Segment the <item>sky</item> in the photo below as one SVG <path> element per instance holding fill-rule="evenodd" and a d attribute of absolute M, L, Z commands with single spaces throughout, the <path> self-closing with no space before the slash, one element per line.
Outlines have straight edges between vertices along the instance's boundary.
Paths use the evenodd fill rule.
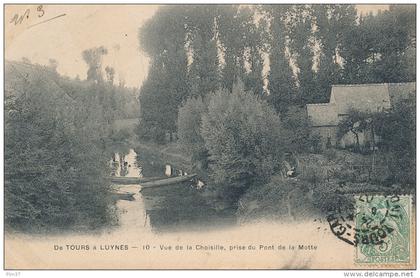
<path fill-rule="evenodd" d="M 6 27 L 6 48 L 5 55 L 7 60 L 20 60 L 24 56 L 32 62 L 43 64 L 48 64 L 51 58 L 56 59 L 59 65 L 57 69 L 59 73 L 72 77 L 78 76 L 82 79 L 86 78 L 87 67 L 81 56 L 82 51 L 89 48 L 103 46 L 108 49 L 108 54 L 104 57 L 103 66 L 113 66 L 116 71 L 116 81 L 123 79 L 128 86 L 138 87 L 147 75 L 149 60 L 147 56 L 139 50 L 138 29 L 146 20 L 153 16 L 158 6 L 146 5 L 93 5 L 85 6 L 73 5 L 69 6 L 57 5 L 50 5 L 42 7 L 45 12 L 41 18 L 37 17 L 43 13 L 37 11 L 37 6 L 18 6 L 6 7 L 5 23 Z M 23 14 L 28 7 L 30 11 L 29 19 L 25 19 L 21 24 L 15 25 L 9 21 L 17 13 Z M 28 27 L 42 21 L 62 14 L 66 15 L 32 27 Z"/>
<path fill-rule="evenodd" d="M 49 64 L 49 59 L 54 59 L 58 61 L 58 72 L 69 77 L 79 76 L 82 80 L 86 78 L 87 67 L 81 56 L 82 51 L 89 48 L 103 46 L 107 48 L 108 52 L 103 61 L 103 67 L 108 66 L 114 67 L 116 72 L 116 81 L 123 80 L 128 87 L 139 87 L 148 74 L 149 58 L 139 49 L 138 30 L 154 14 L 159 6 L 153 5 L 45 5 L 41 8 L 36 5 L 6 5 L 5 12 L 5 59 L 18 61 L 24 57 L 28 58 L 31 62 L 45 65 Z M 386 9 L 388 5 L 356 5 L 359 12 L 366 13 L 371 11 L 375 12 L 379 9 Z M 12 20 L 16 15 L 21 16 L 26 15 L 20 23 Z"/>

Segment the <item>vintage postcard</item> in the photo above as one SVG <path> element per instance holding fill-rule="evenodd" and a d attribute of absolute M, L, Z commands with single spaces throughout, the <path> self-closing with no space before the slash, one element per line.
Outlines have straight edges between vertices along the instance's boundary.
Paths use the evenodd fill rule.
<path fill-rule="evenodd" d="M 416 6 L 412 4 L 254 4 L 157 5 L 135 4 L 4 4 L 4 266 L 5 270 L 118 269 L 321 269 L 415 270 L 416 263 Z"/>

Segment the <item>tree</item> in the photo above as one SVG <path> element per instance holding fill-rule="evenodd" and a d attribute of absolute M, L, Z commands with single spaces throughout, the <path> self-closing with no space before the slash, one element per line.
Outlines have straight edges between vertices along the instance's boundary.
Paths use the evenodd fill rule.
<path fill-rule="evenodd" d="M 292 58 L 297 68 L 297 76 L 299 88 L 299 94 L 302 104 L 318 102 L 313 93 L 315 88 L 314 57 L 314 52 L 313 48 L 314 42 L 314 37 L 312 29 L 312 22 L 313 12 L 310 5 L 295 5 L 289 12 L 290 19 L 287 24 L 288 28 L 289 45 Z"/>
<path fill-rule="evenodd" d="M 269 53 L 270 69 L 268 75 L 268 86 L 269 96 L 268 100 L 275 108 L 278 112 L 282 113 L 286 112 L 289 106 L 296 100 L 297 92 L 296 84 L 295 82 L 293 73 L 289 63 L 289 57 L 286 56 L 286 43 L 287 37 L 286 22 L 288 10 L 292 7 L 283 5 L 268 5 L 266 8 L 267 16 L 269 17 L 270 25 L 270 45 L 271 47 Z"/>
<path fill-rule="evenodd" d="M 140 90 L 139 103 L 140 101 L 140 120 L 138 130 L 137 132 L 140 139 L 151 141 L 155 141 L 163 144 L 165 141 L 165 137 L 166 131 L 173 129 L 167 125 L 171 125 L 173 120 L 173 107 L 169 105 L 170 93 L 165 87 L 163 82 L 159 82 L 162 77 L 161 72 L 161 67 L 157 66 L 153 66 L 150 68 L 149 77 L 144 82 Z"/>
<path fill-rule="evenodd" d="M 415 69 L 409 59 L 416 59 L 409 51 L 415 47 L 415 43 L 416 33 L 415 28 L 416 24 L 415 5 L 390 5 L 389 10 L 379 14 L 375 18 L 378 31 L 376 34 L 377 50 L 379 58 L 375 64 L 375 69 L 374 73 L 381 82 L 405 82 L 415 80 Z"/>
<path fill-rule="evenodd" d="M 343 41 L 344 41 L 340 54 L 344 61 L 343 76 L 343 82 L 353 84 L 364 83 L 373 83 L 377 82 L 374 76 L 372 62 L 377 59 L 376 50 L 377 43 L 375 41 L 375 34 L 378 32 L 374 24 L 374 17 L 372 13 L 368 15 L 359 17 L 359 24 L 355 26 L 350 27 L 344 35 Z"/>
<path fill-rule="evenodd" d="M 57 60 L 55 59 L 49 59 L 49 66 L 53 71 L 57 71 L 57 69 L 58 65 L 59 65 Z"/>
<path fill-rule="evenodd" d="M 344 37 L 348 31 L 352 29 L 356 24 L 357 14 L 356 9 L 354 5 L 314 5 L 313 8 L 315 25 L 316 27 L 315 36 L 319 45 L 319 63 L 317 69 L 317 86 L 316 93 L 318 102 L 328 102 L 331 85 L 341 83 L 342 79 L 341 75 L 342 71 L 342 67 L 340 63 L 340 55 L 344 41 Z"/>
<path fill-rule="evenodd" d="M 185 47 L 188 35 L 188 30 L 186 27 L 186 12 L 188 12 L 188 8 L 183 6 L 167 6 L 159 9 L 153 18 L 150 19 L 141 29 L 139 33 L 139 38 L 142 49 L 151 57 L 151 62 L 150 71 L 147 79 L 142 86 L 140 91 L 141 119 L 139 130 L 140 137 L 164 142 L 166 133 L 173 134 L 176 130 L 176 122 L 178 110 L 178 106 L 187 98 L 190 92 L 190 85 L 187 77 L 188 71 L 188 59 Z"/>
<path fill-rule="evenodd" d="M 103 143 L 108 138 L 100 131 L 105 129 L 105 121 L 96 112 L 101 107 L 95 91 L 90 90 L 90 84 L 61 77 L 52 68 L 24 63 L 6 63 L 5 122 L 5 222 L 8 227 L 21 230 L 28 230 L 32 232 L 79 228 L 83 226 L 93 229 L 109 223 L 112 216 L 109 212 L 109 184 L 105 178 L 109 173 L 107 164 L 109 151 Z"/>
<path fill-rule="evenodd" d="M 202 116 L 202 123 L 201 134 L 209 154 L 209 163 L 210 175 L 216 187 L 228 199 L 234 199 L 238 197 L 251 185 L 255 186 L 266 183 L 274 172 L 278 170 L 285 148 L 283 134 L 280 119 L 273 108 L 267 103 L 259 98 L 251 92 L 246 92 L 242 85 L 236 85 L 232 93 L 225 90 L 219 91 L 210 96 L 207 113 Z"/>
<path fill-rule="evenodd" d="M 245 90 L 251 91 L 261 97 L 265 96 L 264 81 L 265 77 L 263 75 L 264 62 L 263 55 L 266 51 L 268 36 L 268 28 L 266 20 L 264 18 L 260 18 L 257 23 L 256 12 L 259 11 L 248 7 L 244 7 L 239 14 L 245 40 L 244 43 L 244 61 L 241 79 L 244 80 Z"/>
<path fill-rule="evenodd" d="M 193 46 L 193 61 L 188 75 L 190 80 L 191 88 L 191 95 L 204 97 L 206 95 L 215 91 L 219 88 L 219 73 L 217 51 L 216 41 L 213 39 L 207 40 L 199 35 L 197 35 L 198 37 L 194 39 Z"/>
<path fill-rule="evenodd" d="M 112 85 L 114 84 L 115 71 L 113 67 L 106 66 L 105 69 L 106 77 L 108 82 Z"/>
<path fill-rule="evenodd" d="M 306 109 L 300 106 L 294 105 L 288 106 L 287 112 L 282 113 L 282 125 L 284 129 L 284 136 L 286 139 L 285 143 L 288 147 L 288 151 L 298 153 L 306 152 L 310 151 L 311 147 L 316 149 L 316 142 L 312 141 L 317 139 L 310 135 L 311 128 L 307 116 Z"/>
<path fill-rule="evenodd" d="M 376 15 L 371 14 L 360 16 L 358 25 L 349 27 L 348 32 L 344 33 L 342 49 L 340 55 L 344 61 L 343 76 L 345 83 L 369 83 L 392 82 L 405 82 L 415 80 L 415 70 L 413 62 L 414 58 L 415 24 L 415 8 L 411 5 L 390 5 L 389 10 L 380 12 Z"/>
<path fill-rule="evenodd" d="M 97 83 L 101 83 L 103 79 L 102 74 L 102 57 L 107 54 L 107 50 L 105 47 L 101 46 L 99 47 L 93 48 L 85 50 L 82 52 L 82 56 L 87 65 L 88 65 L 87 80 L 91 80 Z"/>
<path fill-rule="evenodd" d="M 243 45 L 244 35 L 241 26 L 241 18 L 238 16 L 239 12 L 239 5 L 221 5 L 217 7 L 217 35 L 223 50 L 224 63 L 221 72 L 221 87 L 229 91 L 233 91 L 233 86 L 236 81 L 242 75 L 242 69 L 244 53 L 244 49 Z"/>
<path fill-rule="evenodd" d="M 416 102 L 415 95 L 409 95 L 409 97 L 395 103 L 391 110 L 386 113 L 378 114 L 375 120 L 375 131 L 381 139 L 381 145 L 384 151 L 388 153 L 388 165 L 392 173 L 395 182 L 411 186 L 415 186 L 416 182 Z"/>
<path fill-rule="evenodd" d="M 191 94 L 195 96 L 204 96 L 209 93 L 216 91 L 220 85 L 220 81 L 219 62 L 217 40 L 215 20 L 216 14 L 216 9 L 210 5 L 197 5 L 199 6 L 194 6 L 189 9 L 187 26 L 189 33 L 189 43 L 192 61 L 188 73 L 191 89 Z"/>
<path fill-rule="evenodd" d="M 207 168 L 207 161 L 208 155 L 207 150 L 205 147 L 204 140 L 201 134 L 202 116 L 204 114 L 208 111 L 205 103 L 202 98 L 191 97 L 180 107 L 178 115 L 178 121 L 177 123 L 179 143 L 185 153 L 192 157 L 192 161 L 196 164 L 199 163 L 201 169 Z"/>
<path fill-rule="evenodd" d="M 356 140 L 356 150 L 360 152 L 361 150 L 359 135 L 360 133 L 372 128 L 372 121 L 373 115 L 355 110 L 351 110 L 348 114 L 344 120 L 341 120 L 338 126 L 338 137 L 340 138 L 346 134 L 346 133 L 351 132 L 354 136 Z"/>

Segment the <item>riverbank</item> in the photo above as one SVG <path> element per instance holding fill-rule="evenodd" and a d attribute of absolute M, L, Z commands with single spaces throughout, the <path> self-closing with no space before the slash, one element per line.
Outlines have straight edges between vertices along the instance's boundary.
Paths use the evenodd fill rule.
<path fill-rule="evenodd" d="M 319 154 L 298 154 L 299 165 L 296 177 L 291 178 L 280 175 L 274 176 L 270 183 L 259 187 L 251 188 L 241 197 L 238 203 L 238 222 L 243 223 L 265 220 L 304 221 L 311 219 L 323 218 L 330 210 L 353 204 L 355 196 L 383 194 L 391 195 L 396 194 L 415 194 L 414 188 L 390 182 L 390 172 L 380 156 L 375 157 L 377 163 L 372 167 L 372 155 L 364 155 L 342 150 L 331 150 Z"/>
<path fill-rule="evenodd" d="M 165 145 L 161 145 L 154 143 L 146 142 L 137 142 L 134 146 L 135 152 L 139 154 L 142 159 L 152 161 L 155 163 L 159 163 L 163 165 L 168 164 L 173 166 L 174 168 L 181 169 L 185 172 L 189 173 L 193 173 L 194 167 L 190 157 L 184 154 L 180 148 L 176 143 L 170 143 Z"/>
<path fill-rule="evenodd" d="M 390 173 L 380 155 L 376 154 L 376 157 L 354 153 L 344 150 L 331 149 L 319 154 L 312 154 L 308 153 L 296 155 L 297 165 L 296 176 L 292 178 L 286 177 L 280 172 L 273 176 L 268 184 L 257 186 L 251 186 L 242 196 L 238 196 L 238 201 L 234 204 L 228 203 L 211 190 L 202 190 L 201 195 L 207 203 L 217 209 L 223 210 L 228 207 L 238 208 L 236 214 L 239 223 L 244 223 L 262 220 L 303 221 L 325 216 L 328 210 L 327 206 L 339 205 L 345 203 L 351 204 L 356 194 L 403 193 L 401 188 L 388 182 Z M 190 157 L 186 156 L 176 143 L 161 145 L 149 143 L 139 143 L 136 147 L 138 153 L 148 161 L 154 161 L 163 165 L 168 164 L 189 173 L 196 173 L 201 177 L 207 177 L 207 173 L 197 173 L 198 169 L 193 164 Z M 404 193 L 413 193 L 408 188 Z M 375 163 L 372 168 L 372 160 Z"/>

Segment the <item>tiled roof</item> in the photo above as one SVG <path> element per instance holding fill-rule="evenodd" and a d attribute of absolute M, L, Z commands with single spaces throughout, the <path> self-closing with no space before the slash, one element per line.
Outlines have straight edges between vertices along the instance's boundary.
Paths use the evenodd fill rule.
<path fill-rule="evenodd" d="M 357 85 L 334 85 L 332 86 L 330 102 L 336 104 L 339 115 L 348 114 L 350 110 L 354 109 L 358 111 L 372 113 L 382 111 L 391 107 L 390 97 L 388 84 L 359 84 Z"/>
<path fill-rule="evenodd" d="M 371 113 L 378 112 L 388 109 L 397 102 L 408 97 L 409 96 L 415 94 L 416 88 L 416 82 L 410 82 L 408 83 L 393 83 L 371 84 L 332 85 L 330 103 L 310 104 L 306 105 L 307 110 L 307 114 L 312 126 L 324 126 L 337 125 L 339 121 L 339 116 L 347 114 L 353 109 L 358 111 Z"/>

